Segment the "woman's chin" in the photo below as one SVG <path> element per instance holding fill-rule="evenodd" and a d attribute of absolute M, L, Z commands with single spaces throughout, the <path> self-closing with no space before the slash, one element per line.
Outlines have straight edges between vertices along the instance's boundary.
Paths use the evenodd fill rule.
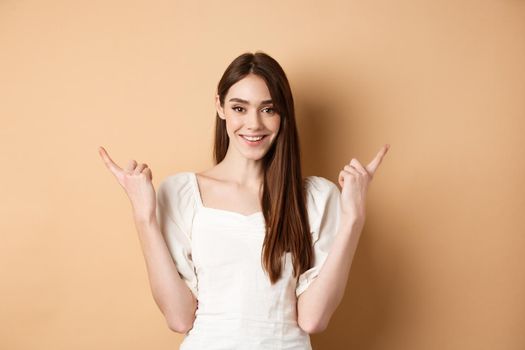
<path fill-rule="evenodd" d="M 249 150 L 241 149 L 243 150 L 238 149 L 239 152 L 244 158 L 252 160 L 258 160 L 262 159 L 265 155 L 266 153 L 266 149 L 264 149 L 260 148 L 262 149 L 257 149 Z"/>

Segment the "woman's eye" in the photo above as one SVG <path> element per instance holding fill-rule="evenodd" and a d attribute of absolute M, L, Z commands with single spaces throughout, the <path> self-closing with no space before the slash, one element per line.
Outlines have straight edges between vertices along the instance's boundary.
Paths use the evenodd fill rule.
<path fill-rule="evenodd" d="M 267 111 L 267 113 L 272 114 L 276 113 L 275 112 L 274 108 L 268 107 L 267 107 L 263 109 L 263 111 Z M 237 112 L 243 112 L 244 110 L 244 108 L 240 106 L 235 106 L 231 109 Z"/>

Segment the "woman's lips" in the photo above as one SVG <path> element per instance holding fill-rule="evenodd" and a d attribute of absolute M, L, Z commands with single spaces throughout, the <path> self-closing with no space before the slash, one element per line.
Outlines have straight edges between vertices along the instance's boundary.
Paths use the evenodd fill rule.
<path fill-rule="evenodd" d="M 260 140 L 255 141 L 251 141 L 242 136 L 244 136 L 245 135 L 240 135 L 241 139 L 248 145 L 254 147 L 259 145 L 264 141 L 267 136 L 268 135 L 260 135 L 263 136 Z"/>

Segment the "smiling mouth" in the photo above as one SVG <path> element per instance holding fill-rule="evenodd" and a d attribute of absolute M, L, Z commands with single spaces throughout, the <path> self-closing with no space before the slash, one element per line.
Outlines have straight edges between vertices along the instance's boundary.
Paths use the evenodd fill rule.
<path fill-rule="evenodd" d="M 263 138 L 267 136 L 268 135 L 252 136 L 240 135 L 242 138 L 248 141 L 254 142 L 262 140 Z"/>
<path fill-rule="evenodd" d="M 243 135 L 239 135 L 244 141 L 248 146 L 257 146 L 263 143 L 268 135 L 261 135 L 257 137 L 252 137 Z"/>

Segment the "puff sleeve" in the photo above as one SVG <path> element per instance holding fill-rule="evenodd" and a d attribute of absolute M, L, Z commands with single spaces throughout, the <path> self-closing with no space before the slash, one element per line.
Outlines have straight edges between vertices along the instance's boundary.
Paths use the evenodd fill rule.
<path fill-rule="evenodd" d="M 329 253 L 338 229 L 340 217 L 340 191 L 336 184 L 325 178 L 317 176 L 311 176 L 306 178 L 306 202 L 313 245 L 314 259 L 312 267 L 299 275 L 296 287 L 296 295 L 297 297 L 306 290 L 312 281 L 316 279 Z"/>
<path fill-rule="evenodd" d="M 198 293 L 198 282 L 192 257 L 191 232 L 191 226 L 195 209 L 195 199 L 188 173 L 183 172 L 167 177 L 159 186 L 157 192 L 157 199 L 156 214 L 160 229 L 180 276 L 190 289 L 197 299 Z"/>

